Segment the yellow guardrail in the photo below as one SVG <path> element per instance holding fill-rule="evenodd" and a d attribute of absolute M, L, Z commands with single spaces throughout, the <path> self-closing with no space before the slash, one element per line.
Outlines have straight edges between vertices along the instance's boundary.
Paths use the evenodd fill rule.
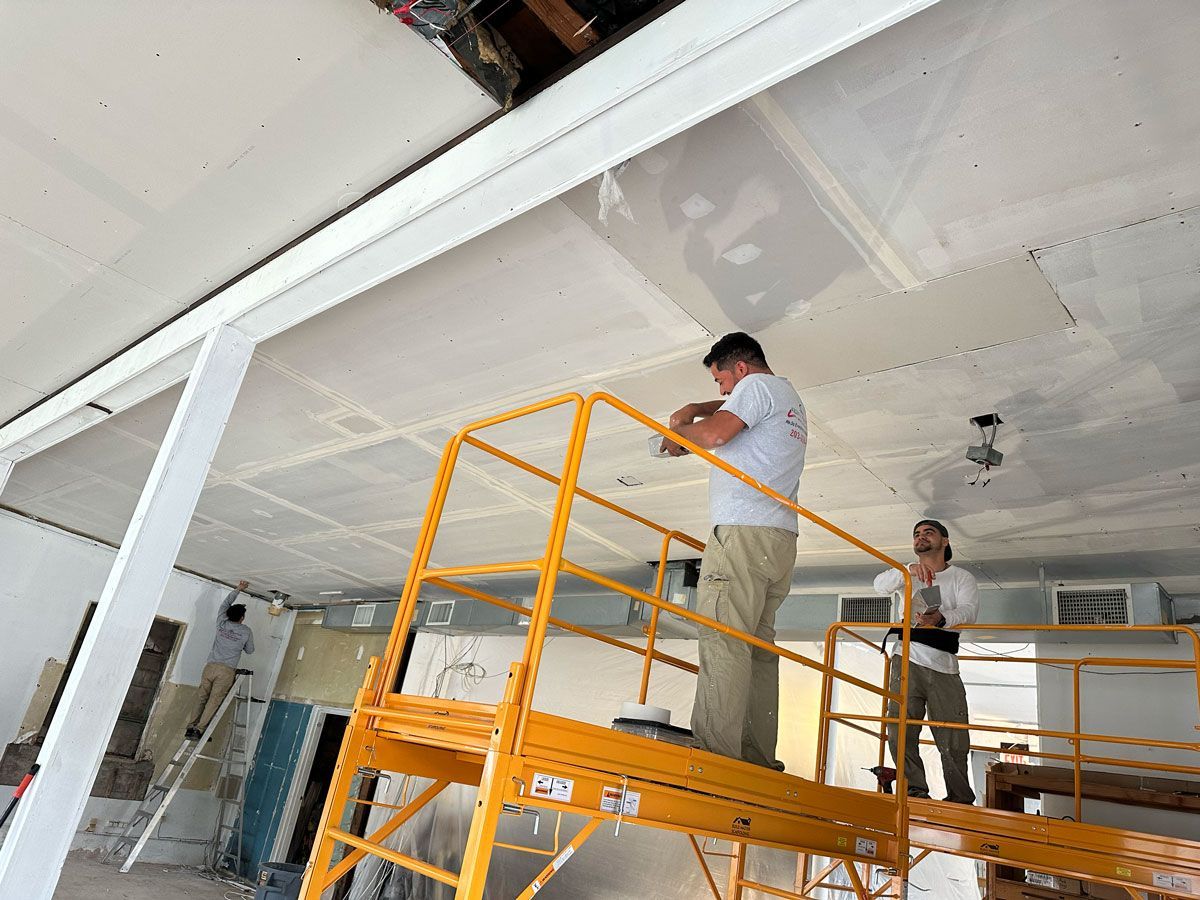
<path fill-rule="evenodd" d="M 616 397 L 600 391 L 585 398 L 577 393 L 563 394 L 469 424 L 447 442 L 414 554 L 376 692 L 376 706 L 382 706 L 386 694 L 394 690 L 407 632 L 411 626 L 421 588 L 430 584 L 530 617 L 529 630 L 522 657 L 519 710 L 514 752 L 520 752 L 528 726 L 547 628 L 551 625 L 642 655 L 644 661 L 638 700 L 646 701 L 654 660 L 694 673 L 696 666 L 656 651 L 660 611 L 666 611 L 822 673 L 825 679 L 841 680 L 900 704 L 902 718 L 907 713 L 908 647 L 912 581 L 906 566 L 739 470 Z M 748 633 L 667 602 L 662 597 L 664 565 L 675 541 L 702 553 L 705 545 L 699 539 L 651 520 L 577 485 L 593 412 L 601 404 L 682 445 L 696 457 L 738 479 L 881 562 L 900 571 L 904 580 L 905 623 L 902 627 L 901 681 L 898 695 L 838 671 L 824 663 L 787 650 Z M 462 446 L 470 446 L 557 486 L 550 531 L 544 553 L 539 559 L 429 569 L 429 560 Z M 658 580 L 653 594 L 575 564 L 562 555 L 575 498 L 592 502 L 662 535 Z M 642 601 L 652 607 L 645 648 L 552 617 L 551 607 L 558 575 L 564 572 Z M 562 472 L 557 476 L 492 445 L 478 435 L 485 429 L 562 407 L 573 407 Z M 516 572 L 539 571 L 539 585 L 530 607 L 514 604 L 480 590 L 453 583 L 452 578 Z M 902 775 L 897 795 L 897 825 L 902 859 L 907 856 L 903 825 L 907 814 Z M 902 731 L 899 750 L 903 755 L 905 738 Z"/>
<path fill-rule="evenodd" d="M 486 867 L 473 866 L 458 875 L 378 846 L 379 841 L 436 796 L 448 783 L 442 779 L 404 809 L 395 820 L 365 840 L 335 828 L 333 813 L 351 784 L 350 763 L 372 749 L 364 745 L 371 730 L 384 725 L 405 735 L 432 722 L 448 747 L 483 748 L 519 757 L 525 745 L 547 630 L 551 625 L 642 657 L 638 701 L 646 702 L 655 661 L 695 674 L 699 667 L 657 649 L 660 616 L 665 611 L 821 673 L 822 680 L 816 780 L 824 782 L 833 723 L 866 732 L 880 742 L 879 757 L 882 764 L 888 724 L 899 724 L 898 759 L 904 759 L 908 720 L 909 651 L 912 615 L 912 578 L 906 566 L 773 490 L 608 393 L 567 393 L 472 423 L 450 438 L 441 459 L 384 659 L 370 666 L 343 747 L 305 887 L 305 896 L 316 896 L 369 852 L 450 885 L 457 885 L 460 896 L 481 897 Z M 904 584 L 900 623 L 854 624 L 855 628 L 895 626 L 901 630 L 899 691 L 839 671 L 837 649 L 843 637 L 881 648 L 845 623 L 834 623 L 827 632 L 823 660 L 812 659 L 663 599 L 665 565 L 675 544 L 703 553 L 706 544 L 695 537 L 652 520 L 579 486 L 579 480 L 593 413 L 602 405 L 687 448 L 694 456 L 736 478 L 884 564 L 901 572 Z M 400 694 L 397 678 L 421 590 L 429 586 L 530 617 L 521 658 L 511 665 L 503 701 L 497 706 L 456 702 L 457 718 L 450 724 L 433 699 Z M 433 567 L 429 563 L 462 447 L 472 447 L 557 488 L 545 548 L 539 557 L 512 561 Z M 1072 754 L 1026 751 L 1032 756 L 1071 762 L 1074 768 L 1077 821 L 1081 802 L 1082 765 L 1091 763 L 1163 771 L 1200 772 L 1197 767 L 1117 760 L 1082 752 L 1085 742 L 1200 751 L 1200 744 L 1083 732 L 1081 713 L 1081 671 L 1089 665 L 1195 670 L 1200 704 L 1200 637 L 1183 627 L 1136 626 L 1119 630 L 1170 631 L 1187 635 L 1193 641 L 1193 662 L 1153 660 L 1061 659 L 1046 657 L 963 657 L 1072 667 L 1075 717 L 1073 730 L 1027 729 L 942 722 L 922 724 L 992 733 L 1022 733 L 1073 741 Z M 600 506 L 660 535 L 658 571 L 653 593 L 580 565 L 563 556 L 573 505 L 577 499 Z M 552 604 L 560 572 L 641 601 L 651 609 L 644 647 L 553 616 Z M 561 471 L 556 474 L 529 463 L 479 437 L 488 428 L 560 408 L 572 413 Z M 516 603 L 456 579 L 521 572 L 538 573 L 538 585 L 531 604 Z M 909 870 L 930 852 L 928 846 L 912 859 L 908 834 L 909 803 L 901 764 L 895 797 L 896 879 L 903 886 Z M 833 684 L 840 681 L 880 697 L 879 716 L 842 713 L 833 709 Z M 495 803 L 473 820 L 465 856 L 484 853 L 494 844 L 494 835 L 484 838 L 499 810 Z M 854 865 L 836 859 L 813 879 L 802 878 L 803 892 L 816 887 L 837 887 L 822 880 L 843 863 L 857 896 L 880 896 L 884 888 L 868 891 Z M 799 895 L 745 879 L 742 850 L 734 850 L 730 886 L 738 897 L 743 887 L 792 898 Z M 987 630 L 1097 630 L 1086 626 L 987 626 Z M 485 768 L 479 792 L 495 798 L 494 773 Z M 345 860 L 331 868 L 333 842 L 350 848 Z M 693 835 L 692 843 L 715 896 L 717 889 Z M 898 715 L 888 717 L 888 701 L 897 703 Z M 572 847 L 586 839 L 588 831 L 575 837 Z M 972 746 L 976 749 L 1000 751 L 998 747 Z"/>
<path fill-rule="evenodd" d="M 879 762 L 883 764 L 887 725 L 900 723 L 901 731 L 910 724 L 989 733 L 1010 734 L 1066 740 L 1074 747 L 1070 755 L 1024 748 L 1021 755 L 1071 763 L 1074 777 L 1074 819 L 1082 822 L 1082 776 L 1084 764 L 1193 775 L 1200 775 L 1200 765 L 1192 766 L 1088 754 L 1083 752 L 1083 744 L 1090 743 L 1200 752 L 1200 741 L 1173 741 L 1142 737 L 1083 732 L 1081 672 L 1086 667 L 1192 671 L 1196 686 L 1196 709 L 1200 718 L 1200 636 L 1193 629 L 1178 625 L 1010 625 L 980 624 L 959 626 L 961 631 L 1013 632 L 1058 634 L 1071 633 L 1172 634 L 1186 638 L 1192 647 L 1192 661 L 1145 658 L 1092 657 L 1074 658 L 1036 656 L 1024 657 L 1001 655 L 959 655 L 960 661 L 1055 666 L 1072 670 L 1074 729 L 1070 731 L 1014 726 L 999 726 L 926 720 L 909 720 L 906 716 L 888 717 L 885 708 L 879 716 L 835 712 L 832 708 L 832 682 L 823 678 L 816 780 L 826 782 L 831 725 L 839 722 L 879 740 Z M 836 669 L 839 638 L 843 635 L 883 652 L 883 647 L 858 633 L 855 629 L 892 628 L 899 623 L 836 623 L 827 628 L 825 666 Z M 1012 751 L 996 746 L 971 744 L 971 750 L 1000 753 Z M 885 727 L 874 731 L 855 723 L 876 723 Z"/>

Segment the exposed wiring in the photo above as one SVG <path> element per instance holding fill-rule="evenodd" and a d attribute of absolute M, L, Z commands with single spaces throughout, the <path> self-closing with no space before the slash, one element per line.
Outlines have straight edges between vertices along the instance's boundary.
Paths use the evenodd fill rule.
<path fill-rule="evenodd" d="M 228 886 L 223 895 L 224 900 L 249 900 L 255 896 L 257 891 L 255 887 L 236 882 L 209 869 L 204 869 L 198 874 L 202 877 Z"/>
<path fill-rule="evenodd" d="M 980 465 L 974 479 L 967 482 L 969 485 L 973 486 L 977 485 L 981 487 L 985 487 L 989 484 L 991 479 L 990 476 L 981 483 L 983 484 L 979 484 L 980 479 L 985 472 L 990 472 L 990 464 L 985 463 Z"/>
<path fill-rule="evenodd" d="M 1108 675 L 1143 676 L 1150 675 L 1157 676 L 1177 674 L 1194 674 L 1191 670 L 1182 669 L 1142 671 L 1138 670 L 1126 671 L 1121 671 L 1110 668 L 1089 668 L 1085 661 L 1082 667 L 1084 673 L 1090 675 Z M 1013 651 L 1008 652 L 994 651 L 977 644 L 966 643 L 963 645 L 981 654 L 1000 657 L 1019 658 L 1018 654 L 1029 647 L 1028 643 Z M 1074 671 L 1074 667 L 1051 663 L 1037 663 L 1037 665 L 1069 672 Z"/>
<path fill-rule="evenodd" d="M 458 675 L 464 688 L 471 690 L 480 684 L 488 675 L 487 670 L 475 661 L 481 647 L 482 635 L 477 635 L 469 640 L 451 662 L 450 657 L 449 636 L 443 636 L 443 657 L 444 667 L 435 678 L 434 687 L 434 697 L 440 697 L 448 675 L 452 673 Z"/>
<path fill-rule="evenodd" d="M 495 9 L 488 13 L 473 26 L 461 35 L 449 43 L 449 47 L 453 48 L 454 45 L 464 38 L 468 37 L 482 26 L 491 18 L 510 4 L 513 0 L 503 0 L 503 2 Z"/>
<path fill-rule="evenodd" d="M 371 881 L 358 894 L 359 900 L 377 900 L 386 884 L 395 866 L 390 862 L 382 860 L 372 877 Z"/>
<path fill-rule="evenodd" d="M 1002 656 L 1012 658 L 1020 658 L 1019 655 L 1025 650 L 1032 646 L 1029 642 L 1007 652 L 991 650 L 978 644 L 968 642 L 964 642 L 965 647 L 973 648 L 979 652 L 995 656 Z"/>

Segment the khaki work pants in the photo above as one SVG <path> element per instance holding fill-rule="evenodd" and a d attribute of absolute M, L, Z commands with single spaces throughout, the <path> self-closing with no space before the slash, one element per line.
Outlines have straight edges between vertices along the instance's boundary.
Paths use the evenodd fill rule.
<path fill-rule="evenodd" d="M 199 690 L 197 712 L 191 726 L 204 731 L 213 717 L 233 685 L 236 675 L 236 669 L 220 663 L 210 662 L 204 668 Z"/>
<path fill-rule="evenodd" d="M 779 656 L 702 626 L 699 632 L 699 674 L 691 727 L 703 750 L 782 770 L 784 765 L 775 758 L 778 730 Z M 785 529 L 761 526 L 721 525 L 713 529 L 703 556 L 698 589 L 698 612 L 731 627 L 749 633 L 765 641 L 774 641 L 776 612 L 790 591 L 797 552 L 797 534 Z"/>
<path fill-rule="evenodd" d="M 928 717 L 935 721 L 968 723 L 968 710 L 964 685 L 959 675 L 944 673 L 910 662 L 907 715 L 911 721 Z M 969 780 L 969 762 L 970 737 L 968 730 L 931 727 L 935 744 L 940 754 L 948 801 L 973 805 L 976 799 Z M 920 750 L 919 739 L 922 725 L 907 726 L 904 769 L 910 796 L 928 798 L 929 790 Z M 900 689 L 900 658 L 891 656 L 889 663 L 891 692 L 898 693 Z M 899 731 L 897 724 L 888 723 L 889 744 L 892 760 L 896 760 Z M 899 705 L 889 700 L 888 717 L 899 716 Z"/>

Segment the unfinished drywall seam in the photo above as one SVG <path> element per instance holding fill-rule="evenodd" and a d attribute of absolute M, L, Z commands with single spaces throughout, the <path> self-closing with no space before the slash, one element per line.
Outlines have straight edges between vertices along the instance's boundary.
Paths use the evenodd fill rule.
<path fill-rule="evenodd" d="M 782 153 L 812 195 L 815 203 L 837 230 L 844 235 L 879 279 L 892 290 L 915 287 L 922 281 L 909 267 L 838 180 L 768 90 L 745 101 L 742 108 L 771 141 L 779 146 Z M 840 214 L 840 218 L 830 213 L 817 195 L 818 188 Z"/>

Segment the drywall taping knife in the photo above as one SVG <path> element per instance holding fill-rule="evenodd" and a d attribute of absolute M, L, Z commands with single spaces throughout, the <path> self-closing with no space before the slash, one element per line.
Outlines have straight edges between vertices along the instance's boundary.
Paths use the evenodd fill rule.
<path fill-rule="evenodd" d="M 0 817 L 0 827 L 7 820 L 17 805 L 21 797 L 28 787 L 39 770 L 41 765 L 34 763 L 15 790 L 11 800 L 4 812 Z"/>

